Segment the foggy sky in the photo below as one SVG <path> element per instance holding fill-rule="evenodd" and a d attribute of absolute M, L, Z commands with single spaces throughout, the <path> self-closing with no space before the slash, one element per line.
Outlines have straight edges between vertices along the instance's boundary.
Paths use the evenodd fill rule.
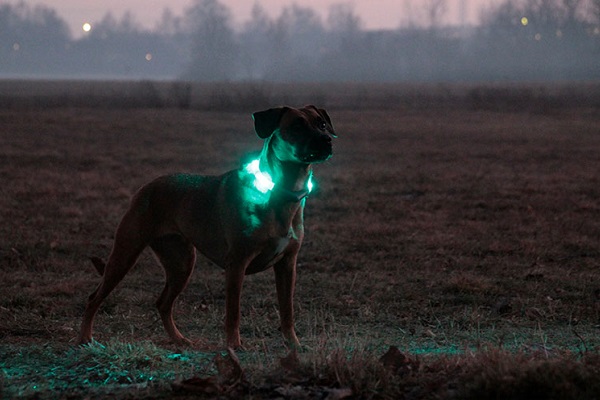
<path fill-rule="evenodd" d="M 169 8 L 177 15 L 181 15 L 184 9 L 191 4 L 193 0 L 113 0 L 93 1 L 71 0 L 33 0 L 26 3 L 31 4 L 44 4 L 56 10 L 60 16 L 69 24 L 72 34 L 76 37 L 81 36 L 82 32 L 81 27 L 84 22 L 100 21 L 107 12 L 111 12 L 118 17 L 127 11 L 131 11 L 135 17 L 136 21 L 145 27 L 152 28 L 160 18 L 164 9 Z M 357 13 L 361 18 L 365 29 L 396 28 L 407 21 L 406 11 L 410 9 L 414 19 L 419 17 L 426 1 L 421 0 L 258 0 L 260 4 L 274 16 L 280 15 L 281 9 L 294 3 L 316 10 L 321 16 L 325 16 L 330 6 L 337 3 L 348 3 L 353 4 Z M 222 4 L 226 5 L 233 13 L 235 23 L 239 24 L 247 20 L 255 1 L 249 0 L 219 0 Z M 498 0 L 464 0 L 467 12 L 465 23 L 476 23 L 482 8 L 488 8 Z M 448 0 L 449 9 L 446 24 L 457 24 L 462 21 L 459 4 L 462 0 Z M 9 0 L 8 3 L 17 3 L 19 0 Z"/>

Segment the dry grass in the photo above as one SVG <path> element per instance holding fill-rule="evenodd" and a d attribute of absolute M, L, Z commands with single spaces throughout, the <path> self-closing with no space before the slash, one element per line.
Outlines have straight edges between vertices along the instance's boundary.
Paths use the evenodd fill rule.
<path fill-rule="evenodd" d="M 223 389 L 230 380 L 213 356 L 221 349 L 224 300 L 222 271 L 201 258 L 192 282 L 178 302 L 176 319 L 181 330 L 193 339 L 202 339 L 194 349 L 179 349 L 168 343 L 153 304 L 164 282 L 160 268 L 148 254 L 102 306 L 94 335 L 101 343 L 80 349 L 73 345 L 85 300 L 99 280 L 87 257 L 108 255 L 114 230 L 134 189 L 158 175 L 175 171 L 219 172 L 236 167 L 244 155 L 259 148 L 248 113 L 171 109 L 18 108 L 0 111 L 0 283 L 1 393 L 4 397 L 46 398 L 115 396 L 119 398 L 185 396 L 198 394 L 184 390 L 174 393 L 171 383 L 193 377 L 226 376 L 195 387 L 199 390 L 221 390 L 223 396 L 300 398 L 304 396 L 342 398 L 350 393 L 362 398 L 523 398 L 535 392 L 547 398 L 594 398 L 600 396 L 597 379 L 600 367 L 597 351 L 600 323 L 600 204 L 598 110 L 584 107 L 497 112 L 474 107 L 411 108 L 401 102 L 384 110 L 331 107 L 330 113 L 339 134 L 332 162 L 315 167 L 318 189 L 306 206 L 307 239 L 300 255 L 297 297 L 297 332 L 308 350 L 296 359 L 279 360 L 287 354 L 279 333 L 273 277 L 269 272 L 249 277 L 244 287 L 242 333 L 248 351 L 238 354 L 244 374 L 229 393 Z M 379 359 L 393 345 L 403 352 L 386 364 Z"/>

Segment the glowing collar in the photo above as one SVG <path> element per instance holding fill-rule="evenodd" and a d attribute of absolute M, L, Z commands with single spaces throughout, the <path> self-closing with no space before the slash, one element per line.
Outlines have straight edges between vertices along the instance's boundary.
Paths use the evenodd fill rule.
<path fill-rule="evenodd" d="M 290 191 L 286 189 L 279 188 L 275 188 L 275 185 L 270 175 L 266 172 L 260 171 L 260 160 L 256 159 L 244 166 L 245 171 L 254 176 L 253 186 L 259 191 L 264 194 L 274 190 L 278 193 L 282 194 L 288 201 L 298 202 L 307 197 L 312 190 L 314 186 L 312 178 L 312 171 L 310 172 L 307 184 L 306 189 L 298 191 Z"/>

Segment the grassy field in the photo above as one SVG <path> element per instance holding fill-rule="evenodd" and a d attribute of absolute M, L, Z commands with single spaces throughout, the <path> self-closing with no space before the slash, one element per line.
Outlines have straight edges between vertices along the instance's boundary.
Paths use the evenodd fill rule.
<path fill-rule="evenodd" d="M 600 352 L 600 107 L 594 102 L 573 103 L 569 94 L 524 95 L 522 89 L 467 91 L 462 101 L 448 101 L 448 91 L 437 89 L 420 94 L 420 106 L 413 105 L 415 92 L 405 96 L 364 92 L 352 102 L 315 95 L 317 105 L 328 108 L 338 135 L 331 161 L 314 168 L 318 189 L 306 203 L 306 242 L 300 253 L 296 302 L 298 335 L 307 349 L 298 355 L 288 354 L 279 332 L 273 275 L 268 271 L 245 280 L 242 304 L 242 334 L 246 350 L 233 355 L 223 350 L 224 278 L 220 269 L 200 257 L 193 279 L 177 303 L 176 320 L 183 333 L 199 342 L 189 349 L 170 345 L 153 304 L 163 285 L 163 272 L 148 252 L 103 305 L 97 319 L 94 344 L 82 348 L 74 345 L 85 301 L 99 281 L 89 256 L 108 257 L 115 228 L 134 190 L 158 175 L 178 171 L 215 174 L 237 167 L 245 154 L 261 149 L 247 110 L 232 112 L 185 106 L 78 107 L 63 96 L 53 106 L 20 100 L 0 111 L 0 398 L 156 398 L 206 396 L 261 398 L 444 398 L 600 398 Z"/>

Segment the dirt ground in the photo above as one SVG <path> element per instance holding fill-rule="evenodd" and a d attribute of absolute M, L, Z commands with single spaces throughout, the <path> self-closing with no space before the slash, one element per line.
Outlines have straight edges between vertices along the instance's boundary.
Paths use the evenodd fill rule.
<path fill-rule="evenodd" d="M 299 257 L 296 302 L 298 335 L 306 348 L 291 372 L 306 372 L 306 380 L 291 381 L 272 377 L 287 353 L 279 332 L 274 279 L 269 271 L 247 278 L 243 290 L 242 335 L 246 350 L 238 354 L 246 378 L 235 394 L 253 397 L 308 398 L 312 395 L 366 398 L 467 398 L 483 393 L 502 393 L 502 371 L 518 380 L 540 366 L 569 366 L 568 382 L 588 379 L 587 372 L 600 370 L 597 354 L 600 335 L 600 110 L 581 106 L 564 110 L 495 110 L 447 106 L 414 109 L 400 104 L 381 109 L 332 106 L 329 112 L 338 135 L 332 160 L 315 168 L 316 189 L 306 205 L 306 240 Z M 82 349 L 74 345 L 85 301 L 99 281 L 88 257 L 108 257 L 116 225 L 136 189 L 158 175 L 180 171 L 215 174 L 239 167 L 244 156 L 261 148 L 261 141 L 253 132 L 250 113 L 167 108 L 81 108 L 70 107 L 0 109 L 0 367 L 0 394 L 9 398 L 146 397 L 186 396 L 189 392 L 173 392 L 172 383 L 195 377 L 225 375 L 214 355 L 223 351 L 224 279 L 221 269 L 199 257 L 193 279 L 177 303 L 176 321 L 181 331 L 198 344 L 185 350 L 170 344 L 153 305 L 164 283 L 162 271 L 148 251 L 102 307 L 95 325 L 95 344 Z M 356 378 L 361 360 L 373 360 L 374 369 L 390 346 L 396 346 L 407 359 L 395 360 L 405 369 L 384 385 L 376 377 Z M 211 380 L 210 391 L 192 382 L 196 394 L 228 396 L 232 394 Z M 326 373 L 341 353 L 348 376 L 337 371 L 329 381 Z M 600 388 L 587 385 L 592 392 L 577 395 L 594 397 Z M 448 371 L 454 366 L 462 371 L 459 377 Z M 511 375 L 517 359 L 522 367 Z"/>

